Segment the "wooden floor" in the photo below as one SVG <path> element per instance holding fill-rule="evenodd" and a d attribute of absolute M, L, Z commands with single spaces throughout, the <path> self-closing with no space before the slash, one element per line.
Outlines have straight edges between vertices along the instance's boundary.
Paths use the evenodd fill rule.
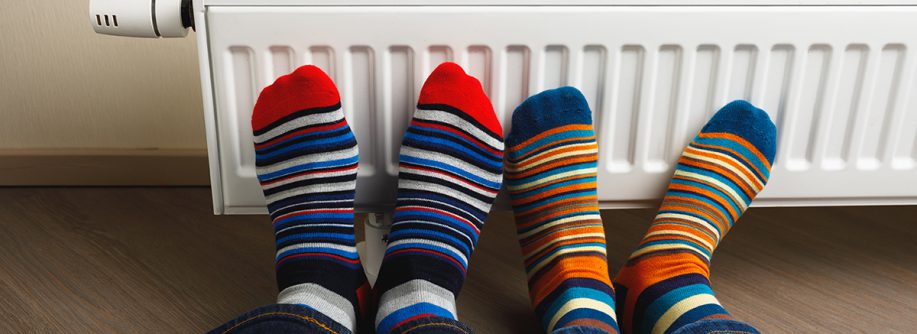
<path fill-rule="evenodd" d="M 272 269 L 273 239 L 265 216 L 212 216 L 208 188 L 8 188 L 0 190 L 0 333 L 195 333 L 204 331 L 248 309 L 272 302 L 276 293 Z M 751 209 L 720 247 L 714 259 L 712 279 L 720 301 L 739 319 L 748 321 L 768 333 L 917 333 L 917 207 L 874 207 L 866 208 L 805 208 Z M 540 333 L 529 306 L 523 272 L 509 213 L 494 213 L 472 261 L 468 281 L 459 301 L 460 316 L 481 334 Z M 618 268 L 642 235 L 652 217 L 653 210 L 622 210 L 604 212 L 608 235 L 610 268 Z"/>

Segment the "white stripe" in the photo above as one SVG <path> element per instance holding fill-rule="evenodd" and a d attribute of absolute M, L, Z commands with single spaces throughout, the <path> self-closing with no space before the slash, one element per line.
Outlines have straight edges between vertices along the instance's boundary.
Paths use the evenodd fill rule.
<path fill-rule="evenodd" d="M 476 126 L 457 116 L 451 113 L 435 110 L 423 110 L 417 109 L 414 114 L 414 119 L 436 121 L 448 124 L 465 132 L 494 149 L 501 151 L 504 149 L 504 143 L 497 138 L 495 138 L 481 130 Z"/>
<path fill-rule="evenodd" d="M 746 167 L 744 163 L 740 162 L 731 156 L 719 152 L 699 149 L 689 146 L 688 146 L 683 154 L 687 157 L 712 163 L 732 171 L 745 182 L 748 187 L 757 191 L 762 191 L 764 183 L 759 181 L 762 185 L 759 187 L 746 175 L 756 175 L 753 171 Z M 694 151 L 710 154 L 717 156 L 719 158 L 713 158 L 694 153 Z M 738 169 L 727 163 L 723 160 L 728 160 L 733 162 L 740 167 Z M 747 172 L 747 174 L 741 172 L 743 171 Z"/>
<path fill-rule="evenodd" d="M 285 289 L 278 294 L 278 304 L 297 304 L 306 305 L 316 310 L 352 331 L 356 328 L 356 317 L 353 305 L 345 298 L 317 284 L 311 283 L 303 283 L 297 285 L 291 286 Z"/>
<path fill-rule="evenodd" d="M 560 146 L 534 155 L 512 164 L 508 164 L 506 171 L 518 171 L 533 168 L 548 162 L 571 156 L 581 155 L 590 154 L 588 153 L 597 154 L 598 151 L 595 142 L 590 142 L 592 143 L 571 144 Z M 583 146 L 591 146 L 591 148 L 584 147 L 579 150 L 561 153 L 553 153 L 556 151 L 563 150 L 567 150 L 572 147 Z M 517 168 L 515 167 L 523 163 L 527 164 L 525 168 Z"/>
<path fill-rule="evenodd" d="M 257 174 L 262 175 L 272 173 L 296 166 L 299 166 L 304 164 L 337 160 L 358 156 L 358 150 L 356 146 L 335 151 L 321 152 L 305 155 L 301 155 L 266 166 L 261 166 L 256 168 Z"/>
<path fill-rule="evenodd" d="M 452 214 L 461 213 L 465 214 L 460 216 L 463 217 L 469 216 L 472 217 L 473 223 L 478 224 L 482 224 L 485 222 L 477 218 L 478 217 L 473 214 L 465 210 L 444 202 L 430 199 L 422 198 L 418 198 L 406 197 L 402 200 L 418 201 L 434 203 L 439 205 L 446 206 L 452 209 L 447 211 L 454 213 Z"/>
<path fill-rule="evenodd" d="M 434 208 L 422 206 L 414 205 L 403 205 L 398 207 L 399 211 L 416 210 L 430 210 L 441 211 L 446 213 L 450 215 L 454 215 L 454 218 L 450 217 L 450 218 L 461 221 L 460 222 L 473 225 L 474 223 L 465 218 L 461 216 L 456 215 L 453 213 L 446 210 L 442 210 L 438 208 Z"/>
<path fill-rule="evenodd" d="M 318 124 L 335 122 L 345 118 L 340 108 L 334 111 L 323 113 L 306 115 L 290 120 L 274 128 L 263 134 L 254 137 L 255 143 L 264 143 L 276 137 L 281 136 L 297 128 Z"/>
<path fill-rule="evenodd" d="M 414 224 L 424 224 L 429 225 L 440 228 L 445 228 L 451 230 L 455 232 L 459 235 L 465 238 L 465 241 L 467 241 L 467 244 L 472 246 L 472 251 L 474 247 L 473 239 L 465 233 L 458 230 L 450 226 L 426 221 L 412 220 L 406 220 L 404 221 L 400 221 L 393 223 L 392 227 L 403 224 L 411 223 Z"/>
<path fill-rule="evenodd" d="M 512 191 L 524 191 L 529 188 L 542 184 L 568 177 L 573 176 L 586 174 L 587 175 L 595 175 L 597 171 L 597 168 L 583 168 L 562 173 L 550 175 L 545 177 L 540 178 L 531 182 L 519 185 L 511 185 L 507 184 L 507 188 Z"/>
<path fill-rule="evenodd" d="M 518 239 L 525 239 L 546 229 L 548 229 L 554 226 L 564 224 L 568 224 L 574 222 L 588 220 L 601 220 L 601 216 L 597 214 L 584 214 L 565 218 L 552 221 L 548 223 L 544 223 L 536 228 L 527 232 L 518 235 Z"/>
<path fill-rule="evenodd" d="M 447 196 L 468 204 L 478 209 L 483 212 L 489 212 L 491 204 L 482 201 L 448 187 L 432 183 L 412 180 L 399 179 L 398 188 L 403 189 L 422 190 Z"/>
<path fill-rule="evenodd" d="M 307 201 L 294 203 L 275 210 L 275 212 L 290 208 L 296 206 L 303 205 L 331 203 L 353 202 L 353 200 L 324 200 L 322 201 Z"/>
<path fill-rule="evenodd" d="M 549 333 L 553 332 L 558 321 L 565 315 L 571 311 L 577 309 L 592 309 L 604 313 L 616 321 L 616 317 L 615 310 L 609 305 L 603 302 L 589 298 L 575 298 L 566 302 L 554 315 L 550 321 L 547 331 Z"/>
<path fill-rule="evenodd" d="M 346 182 L 316 184 L 290 189 L 266 196 L 267 203 L 272 203 L 292 196 L 310 193 L 317 193 L 332 192 L 355 189 L 356 181 L 344 181 Z"/>
<path fill-rule="evenodd" d="M 493 197 L 497 195 L 497 190 L 488 191 L 471 185 L 465 182 L 470 182 L 477 185 L 474 181 L 442 174 L 426 171 L 413 169 L 406 167 L 401 167 L 400 172 L 430 177 L 436 179 L 446 179 L 456 185 L 482 195 Z"/>
<path fill-rule="evenodd" d="M 357 253 L 356 247 L 338 244 L 330 243 L 298 243 L 281 248 L 277 251 L 275 256 L 275 260 L 279 260 L 281 254 L 287 251 L 297 249 L 314 247 L 327 248 L 348 252 L 355 254 Z"/>
<path fill-rule="evenodd" d="M 375 324 L 377 328 L 382 320 L 389 315 L 403 308 L 420 303 L 427 303 L 435 305 L 451 313 L 453 318 L 457 318 L 456 313 L 455 298 L 453 293 L 446 289 L 428 281 L 420 279 L 415 279 L 392 288 L 382 294 L 380 298 Z"/>
<path fill-rule="evenodd" d="M 703 257 L 709 262 L 711 257 L 703 253 L 698 252 L 697 248 L 687 245 L 679 243 L 668 243 L 666 244 L 659 244 L 645 247 L 638 250 L 631 254 L 630 259 L 633 259 L 648 253 L 661 250 L 669 250 L 682 249 L 690 251 L 694 253 L 698 254 Z"/>
<path fill-rule="evenodd" d="M 461 263 L 468 264 L 468 259 L 464 255 L 462 251 L 450 245 L 440 242 L 432 240 L 427 239 L 415 238 L 410 238 L 408 239 L 400 239 L 396 241 L 390 242 L 386 247 L 390 249 L 396 246 L 404 244 L 421 244 L 439 247 L 444 248 L 452 252 L 462 260 Z"/>
<path fill-rule="evenodd" d="M 408 146 L 402 146 L 401 149 L 400 154 L 417 158 L 434 161 L 450 166 L 454 167 L 491 182 L 498 183 L 502 183 L 502 173 L 494 173 L 480 168 L 465 161 L 446 154 L 416 148 Z M 428 167 L 435 168 L 435 167 L 428 166 Z"/>
<path fill-rule="evenodd" d="M 573 239 L 583 238 L 590 237 L 597 238 L 601 238 L 604 240 L 605 235 L 601 233 L 580 233 L 580 234 L 565 236 L 561 237 L 553 238 L 547 243 L 533 250 L 526 255 L 525 258 L 527 260 L 531 258 L 534 258 L 537 253 L 539 253 L 545 249 L 557 244 L 563 241 Z"/>
<path fill-rule="evenodd" d="M 704 246 L 709 250 L 714 249 L 714 246 L 707 241 L 691 233 L 683 231 L 677 230 L 659 230 L 646 234 L 644 238 L 645 239 L 655 236 L 662 235 L 672 235 L 670 234 L 678 235 L 689 238 L 697 242 L 702 244 Z"/>
<path fill-rule="evenodd" d="M 666 218 L 688 220 L 696 223 L 700 225 L 708 231 L 709 231 L 711 235 L 714 235 L 717 240 L 721 239 L 721 236 L 717 229 L 709 222 L 705 220 L 691 215 L 675 213 L 659 213 L 654 220 L 665 220 Z"/>
<path fill-rule="evenodd" d="M 528 278 L 530 279 L 540 270 L 546 266 L 550 265 L 556 258 L 563 255 L 572 253 L 589 252 L 597 252 L 602 254 L 606 254 L 606 250 L 605 247 L 595 246 L 572 246 L 569 248 L 560 250 L 554 253 L 540 261 L 530 270 L 527 273 Z"/>
<path fill-rule="evenodd" d="M 701 306 L 713 304 L 719 305 L 719 303 L 713 295 L 707 294 L 699 294 L 683 299 L 668 309 L 657 321 L 651 331 L 652 334 L 662 334 L 666 332 L 677 319 L 687 312 Z"/>
<path fill-rule="evenodd" d="M 331 172 L 327 172 L 312 174 L 306 174 L 295 177 L 290 178 L 274 183 L 266 185 L 262 185 L 264 190 L 269 190 L 281 186 L 288 184 L 293 183 L 300 181 L 323 178 L 328 178 L 341 176 L 348 175 L 355 175 L 357 172 L 356 168 L 351 170 L 344 170 Z"/>
<path fill-rule="evenodd" d="M 747 210 L 747 204 L 733 188 L 714 178 L 705 175 L 684 171 L 676 168 L 675 175 L 677 176 L 681 176 L 705 181 L 714 185 L 718 189 L 722 191 L 727 193 L 731 198 L 733 202 L 739 206 L 741 211 Z"/>
<path fill-rule="evenodd" d="M 313 224 L 311 223 L 307 225 L 307 226 L 311 228 L 314 227 L 335 227 L 352 228 L 354 224 Z M 294 225 L 289 227 L 278 230 L 275 233 L 275 235 L 278 235 L 286 231 L 291 229 L 300 228 L 305 225 Z"/>

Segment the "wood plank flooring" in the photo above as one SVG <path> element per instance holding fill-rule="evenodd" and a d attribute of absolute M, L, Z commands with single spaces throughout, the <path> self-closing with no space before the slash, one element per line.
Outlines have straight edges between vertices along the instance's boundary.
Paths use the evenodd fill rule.
<path fill-rule="evenodd" d="M 272 302 L 276 294 L 273 275 L 273 239 L 265 216 L 212 216 L 208 188 L 0 188 L 0 333 L 200 333 L 248 309 Z M 917 333 L 917 207 L 753 208 L 725 240 L 714 257 L 712 280 L 719 299 L 737 318 L 752 323 L 766 333 Z M 540 333 L 528 301 L 525 278 L 509 212 L 493 213 L 472 261 L 469 278 L 459 300 L 460 317 L 482 334 Z M 653 215 L 653 210 L 616 210 L 603 213 L 608 232 L 610 268 L 618 268 L 641 237 Z"/>

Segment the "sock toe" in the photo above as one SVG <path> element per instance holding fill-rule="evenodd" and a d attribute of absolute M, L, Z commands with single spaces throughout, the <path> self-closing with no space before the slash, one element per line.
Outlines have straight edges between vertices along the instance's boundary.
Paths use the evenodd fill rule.
<path fill-rule="evenodd" d="M 306 65 L 300 67 L 293 72 L 280 77 L 262 91 L 255 105 L 252 117 L 252 126 L 254 130 L 262 129 L 284 119 L 284 117 L 298 111 L 318 108 L 335 107 L 341 103 L 338 91 L 333 82 L 320 68 L 312 65 Z"/>
<path fill-rule="evenodd" d="M 737 100 L 728 104 L 719 110 L 704 127 L 701 131 L 706 133 L 717 132 L 725 132 L 734 134 L 746 140 L 756 147 L 766 158 L 772 164 L 776 150 L 776 127 L 766 112 L 743 100 Z"/>
<path fill-rule="evenodd" d="M 502 138 L 502 128 L 496 117 L 493 106 L 483 90 L 481 83 L 475 78 L 466 74 L 459 64 L 446 62 L 441 64 L 432 72 L 423 86 L 418 102 L 419 105 L 446 105 L 460 110 L 485 127 L 497 137 Z"/>
<path fill-rule="evenodd" d="M 571 87 L 563 87 L 555 89 L 548 90 L 527 98 L 522 104 L 515 109 L 512 119 L 513 126 L 507 140 L 508 147 L 515 146 L 543 132 L 556 127 L 571 124 L 592 124 L 591 112 L 583 95 L 578 89 Z"/>

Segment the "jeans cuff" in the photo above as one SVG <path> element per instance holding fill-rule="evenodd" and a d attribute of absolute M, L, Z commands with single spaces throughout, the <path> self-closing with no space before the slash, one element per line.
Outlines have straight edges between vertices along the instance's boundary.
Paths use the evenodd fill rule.
<path fill-rule="evenodd" d="M 684 326 L 673 332 L 672 334 L 760 334 L 760 332 L 749 324 L 735 320 L 725 319 L 704 319 Z"/>
<path fill-rule="evenodd" d="M 423 317 L 408 322 L 394 328 L 389 334 L 473 334 L 474 332 L 466 325 L 456 320 L 442 317 Z"/>
<path fill-rule="evenodd" d="M 585 326 L 573 326 L 571 327 L 566 327 L 554 330 L 551 334 L 610 334 L 604 330 L 593 327 Z"/>
<path fill-rule="evenodd" d="M 230 321 L 208 332 L 208 334 L 250 334 L 273 333 L 300 333 L 333 334 L 352 334 L 351 331 L 324 315 L 310 308 L 304 306 L 291 304 L 273 304 L 260 307 L 245 313 Z"/>

